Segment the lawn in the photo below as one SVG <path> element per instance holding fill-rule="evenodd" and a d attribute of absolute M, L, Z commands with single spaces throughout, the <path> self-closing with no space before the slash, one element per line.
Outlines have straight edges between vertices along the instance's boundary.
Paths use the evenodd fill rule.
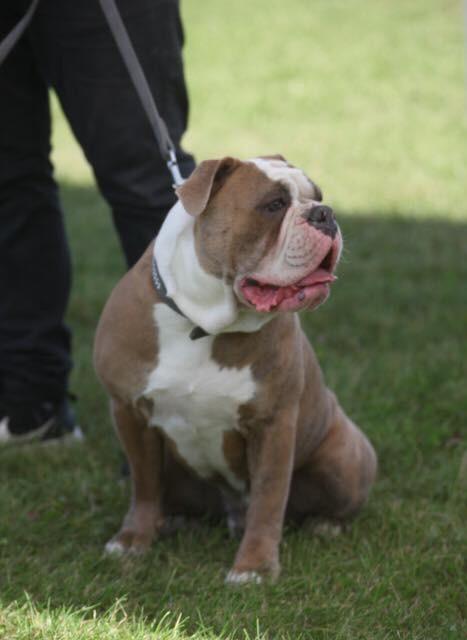
<path fill-rule="evenodd" d="M 223 578 L 236 549 L 224 528 L 206 526 L 159 542 L 144 560 L 120 561 L 102 555 L 104 542 L 117 530 L 128 500 L 128 485 L 119 478 L 120 455 L 107 413 L 107 400 L 93 373 L 91 361 L 93 334 L 103 303 L 125 268 L 106 206 L 96 191 L 90 174 L 55 105 L 54 155 L 72 246 L 75 277 L 68 319 L 74 331 L 74 367 L 72 383 L 87 441 L 72 448 L 35 448 L 0 451 L 0 638 L 11 640 L 103 640 L 348 639 L 458 640 L 466 635 L 467 479 L 467 247 L 465 83 L 461 2 L 449 0 L 262 0 L 225 3 L 212 0 L 182 0 L 187 40 L 185 55 L 192 107 L 190 129 L 184 144 L 200 159 L 227 154 L 244 157 L 278 151 L 310 172 L 338 213 L 346 248 L 331 299 L 322 309 L 301 318 L 328 379 L 346 410 L 370 436 L 380 456 L 380 474 L 368 505 L 347 533 L 332 541 L 314 538 L 302 530 L 286 530 L 281 552 L 283 571 L 278 584 L 235 589 L 224 587 Z"/>

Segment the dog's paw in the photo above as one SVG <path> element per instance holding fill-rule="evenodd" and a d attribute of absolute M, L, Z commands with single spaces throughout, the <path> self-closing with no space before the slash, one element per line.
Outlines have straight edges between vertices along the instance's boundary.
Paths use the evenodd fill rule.
<path fill-rule="evenodd" d="M 330 539 L 338 537 L 344 530 L 343 524 L 338 522 L 321 518 L 310 518 L 305 525 L 305 529 L 311 534 L 323 539 Z"/>
<path fill-rule="evenodd" d="M 237 586 L 251 584 L 272 583 L 276 581 L 280 573 L 280 565 L 278 560 L 274 558 L 269 561 L 255 562 L 248 563 L 240 562 L 236 562 L 225 578 L 225 584 Z"/>
<path fill-rule="evenodd" d="M 126 551 L 123 545 L 117 540 L 111 538 L 106 544 L 104 548 L 104 554 L 109 555 L 119 556 L 124 555 Z"/>
<path fill-rule="evenodd" d="M 225 583 L 231 585 L 238 586 L 236 585 L 255 584 L 259 584 L 263 582 L 263 578 L 260 574 L 255 571 L 248 571 L 238 572 L 230 569 L 225 579 Z"/>
<path fill-rule="evenodd" d="M 123 530 L 106 543 L 104 550 L 105 554 L 115 556 L 136 555 L 142 555 L 150 549 L 153 537 L 146 534 L 143 534 L 128 530 Z"/>

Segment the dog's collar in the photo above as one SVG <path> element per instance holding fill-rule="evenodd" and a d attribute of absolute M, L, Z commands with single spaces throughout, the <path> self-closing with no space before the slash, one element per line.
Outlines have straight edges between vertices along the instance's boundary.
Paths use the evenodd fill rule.
<path fill-rule="evenodd" d="M 171 297 L 167 295 L 167 289 L 158 268 L 157 262 L 154 255 L 153 257 L 152 264 L 152 280 L 155 289 L 162 301 L 174 311 L 183 317 L 188 318 L 186 316 Z M 190 332 L 189 336 L 192 341 L 210 335 L 199 326 L 195 326 Z"/>

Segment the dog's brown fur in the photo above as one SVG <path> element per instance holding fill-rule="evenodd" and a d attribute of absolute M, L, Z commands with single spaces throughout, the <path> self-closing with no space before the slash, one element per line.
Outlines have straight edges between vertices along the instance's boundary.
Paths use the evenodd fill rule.
<path fill-rule="evenodd" d="M 180 455 L 175 444 L 157 428 L 147 426 L 151 410 L 150 402 L 142 397 L 149 373 L 157 366 L 158 336 L 152 313 L 153 304 L 162 304 L 154 290 L 151 279 L 152 244 L 138 263 L 117 286 L 104 311 L 96 336 L 95 367 L 110 395 L 115 425 L 131 467 L 133 494 L 129 511 L 115 540 L 126 551 L 145 551 L 163 528 L 165 518 L 172 514 L 231 516 L 233 529 L 244 533 L 232 570 L 234 575 L 265 575 L 276 577 L 279 571 L 278 551 L 285 516 L 298 523 L 309 516 L 324 516 L 338 522 L 352 517 L 366 500 L 376 472 L 376 457 L 370 444 L 362 433 L 345 415 L 332 392 L 327 389 L 314 353 L 301 329 L 297 314 L 279 314 L 256 332 L 219 334 L 213 343 L 212 358 L 221 367 L 250 367 L 258 388 L 254 399 L 239 408 L 237 430 L 224 432 L 223 451 L 229 467 L 238 478 L 246 481 L 249 489 L 249 507 L 217 476 L 208 481 L 197 476 Z M 204 168 L 204 173 L 185 188 L 193 206 L 205 211 L 199 220 L 196 237 L 200 261 L 214 274 L 219 267 L 214 258 L 224 256 L 233 275 L 239 260 L 248 260 L 254 236 L 274 237 L 274 225 L 261 230 L 261 217 L 255 226 L 237 214 L 234 235 L 220 251 L 208 247 L 219 235 L 209 235 L 209 224 L 216 225 L 218 231 L 226 222 L 220 212 L 232 203 L 232 190 L 241 189 L 244 203 L 246 187 L 257 193 L 271 188 L 259 171 L 245 183 L 242 167 L 232 160 L 224 168 L 221 185 L 215 185 L 221 163 Z M 220 187 L 230 179 L 231 183 L 228 194 Z M 201 189 L 209 181 L 208 196 Z M 237 238 L 237 249 L 233 252 L 231 245 Z M 261 250 L 267 251 L 268 240 Z"/>

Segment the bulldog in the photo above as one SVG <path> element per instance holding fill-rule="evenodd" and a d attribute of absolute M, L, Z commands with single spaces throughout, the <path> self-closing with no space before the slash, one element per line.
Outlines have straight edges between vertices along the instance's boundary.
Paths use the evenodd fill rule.
<path fill-rule="evenodd" d="M 338 525 L 353 517 L 365 502 L 376 473 L 376 454 L 366 437 L 346 415 L 325 383 L 314 353 L 301 328 L 298 310 L 314 310 L 327 299 L 342 249 L 342 237 L 331 207 L 323 204 L 320 189 L 299 169 L 290 165 L 280 155 L 243 161 L 231 158 L 204 161 L 176 191 L 178 197 L 154 242 L 115 288 L 103 312 L 96 335 L 95 368 L 110 396 L 113 421 L 131 467 L 132 495 L 129 510 L 118 533 L 105 546 L 109 553 L 138 553 L 146 551 L 176 515 L 226 517 L 230 530 L 242 538 L 226 582 L 237 584 L 274 579 L 280 574 L 279 547 L 285 519 L 297 523 L 319 517 Z"/>

